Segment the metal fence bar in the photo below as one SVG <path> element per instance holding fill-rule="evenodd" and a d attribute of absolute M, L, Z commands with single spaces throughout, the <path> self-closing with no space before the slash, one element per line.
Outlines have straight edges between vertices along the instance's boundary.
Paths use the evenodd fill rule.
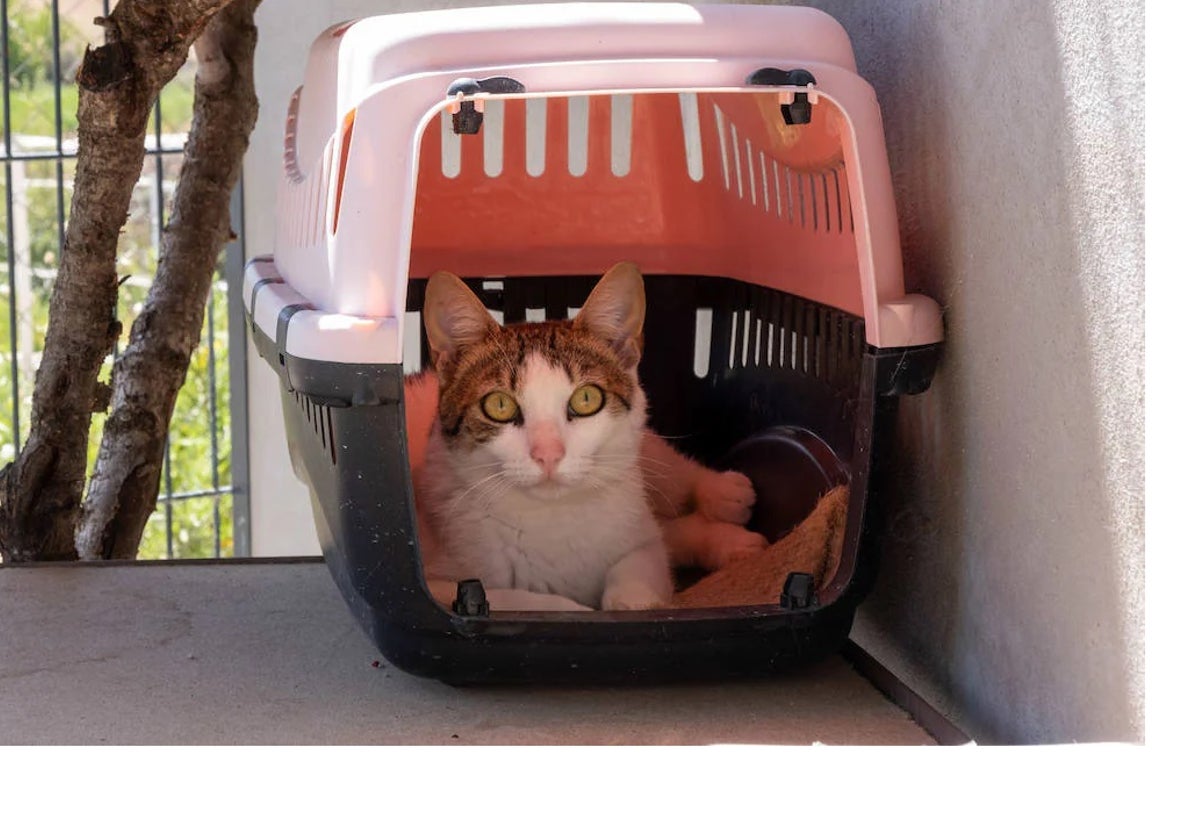
<path fill-rule="evenodd" d="M 243 276 L 242 269 L 245 264 L 243 185 L 239 178 L 231 196 L 230 209 L 231 228 L 238 233 L 226 248 L 223 268 L 227 284 L 230 412 L 231 462 L 230 476 L 233 487 L 233 557 L 248 557 L 251 553 L 250 481 L 248 449 L 249 437 L 248 420 L 247 341 L 242 290 Z"/>
<path fill-rule="evenodd" d="M 8 270 L 9 340 L 14 455 L 21 450 L 20 405 L 20 389 L 17 344 L 17 304 L 15 269 L 12 175 L 12 164 L 5 159 L 6 255 L 6 261 Z M 0 0 L 0 48 L 0 55 L 3 73 L 2 101 L 3 119 L 3 138 L 6 157 L 11 149 L 11 110 L 9 82 L 10 78 L 9 21 L 7 0 Z"/>
<path fill-rule="evenodd" d="M 65 232 L 66 216 L 63 157 L 63 127 L 62 96 L 61 43 L 59 7 L 58 0 L 51 0 L 51 21 L 53 45 L 52 59 L 53 63 L 54 89 L 55 147 L 57 155 L 55 161 L 57 181 L 57 211 L 59 264 L 65 241 Z"/>
<path fill-rule="evenodd" d="M 204 490 L 181 492 L 176 492 L 171 498 L 161 494 L 157 499 L 158 503 L 162 503 L 170 500 L 177 501 L 201 498 L 218 497 L 230 494 L 235 489 L 230 485 L 225 485 L 221 486 L 217 486 L 210 490 Z"/>
<path fill-rule="evenodd" d="M 20 152 L 10 152 L 6 150 L 0 157 L 6 160 L 17 161 L 64 160 L 62 161 L 78 159 L 78 151 L 64 147 L 61 154 L 55 151 L 41 152 L 34 151 Z M 178 154 L 185 151 L 185 147 L 165 147 L 161 149 L 148 148 L 144 150 L 144 154 L 151 157 Z"/>
<path fill-rule="evenodd" d="M 167 559 L 174 558 L 174 533 L 173 510 L 174 500 L 171 463 L 171 447 L 172 441 L 169 425 L 165 441 L 163 478 L 167 500 L 164 506 L 166 533 Z M 164 197 L 164 170 L 162 155 L 155 157 L 155 186 L 157 199 L 156 208 L 155 233 L 156 249 L 161 258 L 163 232 L 166 226 L 167 215 Z M 156 149 L 162 148 L 161 112 L 161 96 L 156 99 L 154 110 L 154 132 Z"/>
<path fill-rule="evenodd" d="M 208 406 L 211 482 L 213 487 L 217 487 L 220 481 L 219 470 L 217 425 L 216 421 L 217 405 L 215 335 L 213 319 L 214 315 L 213 293 L 210 288 L 207 307 L 207 323 L 206 327 L 208 354 L 207 376 L 208 382 Z M 221 554 L 221 532 L 220 499 L 218 495 L 213 497 L 214 551 L 213 556 L 219 558 Z"/>

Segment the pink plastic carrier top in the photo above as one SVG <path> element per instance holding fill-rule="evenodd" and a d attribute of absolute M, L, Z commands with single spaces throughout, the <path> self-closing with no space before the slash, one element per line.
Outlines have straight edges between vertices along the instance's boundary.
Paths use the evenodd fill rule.
<path fill-rule="evenodd" d="M 274 256 L 252 262 L 243 291 L 256 323 L 270 336 L 284 308 L 294 311 L 281 351 L 300 358 L 363 363 L 410 362 L 414 344 L 403 335 L 407 281 L 444 268 L 464 276 L 597 275 L 619 260 L 634 260 L 646 274 L 715 275 L 777 289 L 863 317 L 867 343 L 881 348 L 933 344 L 942 340 L 941 312 L 934 300 L 905 292 L 891 179 L 875 92 L 857 73 L 848 37 L 832 17 L 809 8 L 622 3 L 580 3 L 436 11 L 376 17 L 327 29 L 310 50 L 304 81 L 291 99 L 280 180 Z M 456 80 L 509 77 L 523 84 L 523 92 L 448 96 Z M 810 70 L 816 84 L 768 86 L 746 81 L 764 67 Z M 454 133 L 451 124 L 467 98 L 484 117 L 479 133 Z M 789 126 L 781 117 L 781 106 L 800 96 L 811 104 L 811 121 Z"/>

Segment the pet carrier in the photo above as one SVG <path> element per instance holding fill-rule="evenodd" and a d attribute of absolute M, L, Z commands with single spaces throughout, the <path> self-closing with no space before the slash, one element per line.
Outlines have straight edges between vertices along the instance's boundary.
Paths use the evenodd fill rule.
<path fill-rule="evenodd" d="M 354 21 L 326 30 L 311 47 L 303 83 L 290 100 L 277 202 L 275 253 L 247 265 L 243 293 L 254 342 L 280 378 L 292 466 L 308 487 L 326 564 L 354 614 L 385 657 L 404 670 L 453 682 L 693 676 L 780 670 L 827 654 L 842 644 L 874 576 L 881 509 L 876 487 L 898 398 L 928 388 L 942 336 L 940 308 L 930 299 L 905 292 L 893 195 L 879 112 L 872 88 L 858 76 L 848 36 L 830 16 L 808 8 L 581 3 L 396 14 Z M 796 577 L 776 603 L 714 609 L 578 613 L 491 613 L 477 608 L 478 589 L 464 584 L 453 612 L 434 603 L 423 580 L 404 425 L 403 372 L 419 369 L 426 351 L 420 317 L 425 279 L 441 268 L 461 275 L 503 322 L 572 316 L 607 267 L 622 259 L 638 262 L 646 278 L 645 352 L 640 369 L 655 429 L 707 464 L 743 469 L 759 489 L 753 526 L 773 539 L 804 518 L 820 493 L 839 482 L 851 485 L 844 546 L 836 571 L 824 584 Z"/>

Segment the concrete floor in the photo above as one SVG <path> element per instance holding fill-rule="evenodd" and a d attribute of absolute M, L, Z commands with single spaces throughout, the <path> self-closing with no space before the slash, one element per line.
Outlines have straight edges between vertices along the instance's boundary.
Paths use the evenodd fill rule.
<path fill-rule="evenodd" d="M 0 568 L 0 744 L 813 744 L 933 744 L 929 735 L 838 657 L 787 679 L 723 684 L 626 688 L 453 688 L 372 663 L 381 658 L 354 623 L 322 564 L 263 564 L 243 565 Z"/>

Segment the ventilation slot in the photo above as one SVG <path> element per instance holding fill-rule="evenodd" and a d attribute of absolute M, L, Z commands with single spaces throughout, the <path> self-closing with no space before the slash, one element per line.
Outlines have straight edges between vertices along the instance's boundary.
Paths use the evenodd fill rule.
<path fill-rule="evenodd" d="M 632 95 L 625 94 L 613 96 L 611 102 L 611 130 L 610 163 L 611 173 L 617 177 L 627 176 L 631 170 L 632 160 L 633 100 Z"/>
<path fill-rule="evenodd" d="M 696 313 L 694 344 L 693 372 L 696 378 L 702 379 L 708 375 L 710 364 L 710 349 L 713 338 L 713 310 L 709 308 L 697 308 Z"/>
<path fill-rule="evenodd" d="M 306 396 L 298 392 L 292 392 L 299 408 L 304 412 L 305 418 L 315 438 L 321 442 L 322 449 L 328 453 L 333 464 L 337 464 L 337 454 L 332 416 L 332 410 L 330 406 L 316 403 Z"/>
<path fill-rule="evenodd" d="M 729 146 L 726 135 L 724 114 L 718 107 L 714 106 L 714 116 L 719 143 L 724 187 L 727 191 L 731 188 L 730 169 Z"/>
<path fill-rule="evenodd" d="M 728 191 L 736 191 L 737 197 L 789 224 L 821 234 L 848 234 L 854 231 L 852 205 L 844 161 L 828 168 L 806 171 L 797 171 L 785 165 L 739 133 L 738 128 L 715 103 L 713 113 L 724 187 Z M 690 173 L 692 150 L 688 107 L 681 93 L 681 113 Z M 693 174 L 694 181 L 701 179 Z"/>
<path fill-rule="evenodd" d="M 856 384 L 865 343 L 863 320 L 830 307 L 768 289 L 739 286 L 730 290 L 722 306 L 715 310 L 699 309 L 696 315 L 696 360 L 694 364 L 696 376 L 710 376 L 740 368 L 768 370 L 796 370 L 840 388 Z M 701 365 L 702 346 L 711 343 L 706 366 Z"/>
<path fill-rule="evenodd" d="M 568 171 L 572 176 L 580 177 L 587 173 L 589 138 L 588 134 L 589 120 L 590 96 L 568 97 Z"/>
<path fill-rule="evenodd" d="M 526 172 L 531 177 L 539 177 L 545 173 L 546 146 L 547 104 L 545 99 L 538 98 L 525 100 L 526 126 Z"/>
<path fill-rule="evenodd" d="M 440 115 L 441 160 L 443 177 L 450 179 L 458 177 L 461 171 L 461 137 L 453 131 L 453 115 L 447 110 L 443 110 Z"/>
<path fill-rule="evenodd" d="M 688 173 L 692 181 L 697 182 L 703 180 L 703 162 L 698 99 L 695 93 L 679 93 L 681 119 Z"/>

